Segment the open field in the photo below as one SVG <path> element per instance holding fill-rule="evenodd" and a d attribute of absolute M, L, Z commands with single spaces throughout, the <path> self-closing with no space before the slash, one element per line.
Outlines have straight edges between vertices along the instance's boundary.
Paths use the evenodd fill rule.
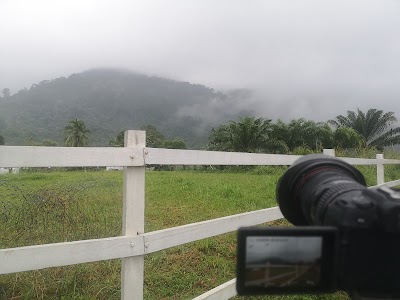
<path fill-rule="evenodd" d="M 121 235 L 122 185 L 122 172 L 87 171 L 71 171 L 23 173 L 18 175 L 0 176 L 0 248 L 114 236 Z M 276 206 L 275 197 L 276 183 L 286 168 L 259 167 L 251 170 L 236 172 L 210 171 L 147 171 L 146 176 L 146 231 L 151 231 L 268 207 Z M 145 263 L 145 299 L 189 299 L 235 277 L 235 255 L 236 249 L 235 234 L 232 233 L 173 248 L 146 256 Z M 0 275 L 0 299 L 120 299 L 120 264 L 119 260 L 100 262 L 6 275 Z M 345 294 L 318 296 L 283 296 L 269 297 L 265 299 L 348 299 Z M 288 225 L 283 221 L 277 221 L 274 225 Z M 373 185 L 374 177 L 367 179 Z"/>

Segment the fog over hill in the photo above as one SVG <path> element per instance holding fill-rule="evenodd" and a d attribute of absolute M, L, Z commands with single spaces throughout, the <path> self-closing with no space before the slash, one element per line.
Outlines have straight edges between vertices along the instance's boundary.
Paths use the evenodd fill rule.
<path fill-rule="evenodd" d="M 252 1 L 226 0 L 181 1 L 171 0 L 136 1 L 126 0 L 105 1 L 93 0 L 78 1 L 21 0 L 17 1 L 0 1 L 1 16 L 0 21 L 0 91 L 7 87 L 13 94 L 24 86 L 28 87 L 45 79 L 55 78 L 96 68 L 121 68 L 172 79 L 202 84 L 220 91 L 241 88 L 252 90 L 252 103 L 241 99 L 260 116 L 288 121 L 302 117 L 317 121 L 326 121 L 350 110 L 375 108 L 394 112 L 400 117 L 399 99 L 400 95 L 400 41 L 400 1 L 355 0 L 351 1 L 341 0 L 322 1 L 316 0 L 292 1 L 288 0 Z M 190 115 L 199 109 L 195 105 L 192 110 L 186 107 L 181 113 Z M 219 115 L 219 110 L 214 108 L 213 113 Z"/>
<path fill-rule="evenodd" d="M 30 89 L 24 89 L 13 95 L 0 99 L 0 132 L 4 135 L 7 145 L 25 145 L 30 138 L 39 141 L 46 139 L 52 139 L 62 145 L 63 130 L 69 121 L 76 118 L 82 119 L 91 131 L 91 145 L 104 146 L 122 130 L 131 129 L 138 129 L 142 126 L 150 124 L 155 125 L 162 133 L 171 138 L 176 137 L 182 138 L 190 148 L 202 148 L 206 143 L 210 129 L 230 119 L 235 119 L 239 116 L 255 114 L 248 109 L 250 94 L 248 90 L 236 90 L 224 93 L 216 91 L 206 86 L 182 82 L 115 69 L 95 69 L 72 75 L 67 78 L 63 77 L 51 80 L 45 80 L 33 85 Z"/>

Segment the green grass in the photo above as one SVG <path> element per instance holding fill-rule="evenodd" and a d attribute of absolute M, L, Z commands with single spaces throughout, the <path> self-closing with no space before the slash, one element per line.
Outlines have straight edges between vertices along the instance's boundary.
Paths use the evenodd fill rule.
<path fill-rule="evenodd" d="M 123 172 L 65 171 L 45 173 L 41 172 L 26 174 L 0 176 L 0 248 L 16 247 L 30 245 L 115 236 L 121 235 Z M 146 171 L 146 205 L 145 232 L 152 231 L 259 209 L 276 206 L 275 191 L 277 181 L 286 168 L 258 167 L 245 170 L 239 169 L 235 172 L 210 170 L 206 171 Z M 161 251 L 145 256 L 145 299 L 190 299 L 235 277 L 236 242 L 234 232 Z M 99 262 L 5 275 L 0 275 L 0 299 L 120 299 L 120 260 L 111 260 Z M 284 300 L 305 299 L 349 299 L 342 292 L 331 295 L 311 295 L 263 297 L 263 299 L 280 299 Z M 376 178 L 372 171 L 366 175 L 371 182 Z M 288 225 L 283 221 L 275 221 L 273 225 Z"/>
<path fill-rule="evenodd" d="M 0 177 L 0 189 L 2 206 L 0 231 L 1 237 L 0 248 L 115 236 L 121 235 L 122 185 L 122 172 L 93 172 L 72 171 L 64 172 L 21 174 Z M 244 173 L 185 171 L 165 172 L 150 171 L 146 172 L 146 218 L 145 231 L 151 231 L 268 207 L 275 206 L 275 185 L 283 170 L 277 170 L 274 175 L 270 170 L 261 175 L 259 170 L 255 173 Z M 146 256 L 145 263 L 145 299 L 189 299 L 235 277 L 235 259 L 236 243 L 234 234 L 226 234 L 218 237 L 184 245 Z M 120 260 L 107 261 L 0 276 L 0 298 L 34 299 L 118 299 L 120 295 Z"/>

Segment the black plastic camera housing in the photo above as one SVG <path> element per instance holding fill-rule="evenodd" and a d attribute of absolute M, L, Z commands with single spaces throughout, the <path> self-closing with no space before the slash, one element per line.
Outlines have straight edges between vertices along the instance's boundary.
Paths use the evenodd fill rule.
<path fill-rule="evenodd" d="M 254 239 L 248 238 L 255 234 L 254 229 L 239 229 L 238 240 L 238 292 L 245 294 L 293 293 L 310 292 L 315 293 L 338 289 L 343 290 L 358 299 L 370 298 L 379 299 L 400 299 L 400 216 L 400 192 L 384 187 L 368 190 L 363 175 L 355 168 L 339 159 L 324 155 L 307 155 L 296 161 L 280 179 L 277 188 L 277 201 L 285 218 L 294 225 L 307 227 L 290 227 L 286 229 L 260 229 L 256 235 L 264 238 L 265 245 L 260 243 L 260 249 L 265 249 L 265 258 L 261 265 L 268 265 L 263 267 L 265 280 L 251 280 L 254 284 L 249 284 L 249 273 L 250 268 L 257 268 L 248 253 L 258 253 L 250 249 L 248 242 L 251 241 L 256 244 Z M 319 284 L 305 283 L 297 286 L 293 283 L 300 280 L 291 278 L 288 282 L 277 280 L 277 287 L 272 283 L 271 278 L 290 278 L 284 270 L 294 272 L 293 266 L 296 266 L 297 278 L 300 270 L 306 270 L 306 262 L 299 257 L 296 261 L 284 258 L 285 246 L 283 240 L 279 240 L 280 246 L 271 237 L 286 237 L 286 242 L 294 238 L 288 238 L 307 236 L 307 231 L 322 238 L 321 258 L 308 263 L 310 268 L 315 268 L 318 263 L 321 269 L 319 274 L 326 274 L 318 280 Z M 303 248 L 296 246 L 305 257 L 310 257 L 306 250 L 313 251 L 303 242 Z M 279 259 L 274 256 L 270 257 L 267 252 L 276 251 L 275 247 L 281 249 Z M 327 230 L 335 231 L 336 238 L 328 237 Z M 288 247 L 294 247 L 292 242 L 287 242 Z M 327 268 L 331 275 L 327 276 Z"/>

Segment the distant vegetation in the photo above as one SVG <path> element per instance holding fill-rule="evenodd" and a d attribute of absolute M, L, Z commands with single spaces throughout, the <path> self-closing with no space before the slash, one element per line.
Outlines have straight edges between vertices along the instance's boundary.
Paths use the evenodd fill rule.
<path fill-rule="evenodd" d="M 185 143 L 182 139 L 177 139 L 177 138 L 169 140 L 160 132 L 158 130 L 155 126 L 151 125 L 147 125 L 140 128 L 142 130 L 146 131 L 146 146 L 154 148 L 180 149 L 186 149 L 187 147 Z M 124 130 L 117 135 L 115 139 L 110 140 L 109 145 L 112 146 L 120 147 L 124 146 Z"/>
<path fill-rule="evenodd" d="M 348 117 L 338 116 L 336 120 L 331 120 L 327 123 L 310 121 L 302 118 L 286 123 L 280 120 L 273 124 L 270 119 L 250 117 L 241 118 L 238 122 L 230 121 L 212 130 L 207 149 L 221 151 L 254 152 L 260 152 L 290 154 L 304 154 L 321 151 L 325 148 L 346 149 L 353 149 L 374 147 L 381 151 L 386 146 L 392 146 L 400 143 L 400 128 L 391 126 L 393 122 L 397 121 L 393 112 L 385 113 L 381 110 L 371 109 L 365 114 L 358 109 L 357 114 L 349 110 Z M 332 124 L 335 128 L 328 125 Z"/>
<path fill-rule="evenodd" d="M 0 132 L 5 138 L 7 145 L 26 145 L 28 140 L 36 141 L 39 145 L 44 140 L 51 140 L 63 145 L 64 128 L 69 121 L 75 119 L 84 120 L 86 127 L 91 130 L 90 146 L 106 146 L 119 132 L 129 129 L 136 129 L 149 124 L 161 129 L 167 139 L 177 138 L 183 140 L 189 148 L 201 148 L 206 145 L 209 132 L 212 127 L 231 119 L 235 119 L 240 115 L 247 115 L 251 112 L 234 109 L 239 100 L 243 100 L 243 93 L 223 94 L 205 86 L 176 81 L 118 70 L 92 70 L 77 74 L 73 74 L 67 78 L 61 77 L 50 81 L 46 80 L 34 85 L 28 89 L 23 89 L 11 95 L 9 89 L 2 89 L 4 97 L 0 97 Z"/>
<path fill-rule="evenodd" d="M 394 116 L 394 112 L 389 112 L 385 113 L 381 110 L 375 109 L 370 109 L 365 113 L 358 109 L 357 112 L 352 111 L 348 111 L 346 116 L 340 115 L 336 117 L 336 120 L 330 120 L 329 123 L 339 128 L 345 127 L 354 129 L 361 137 L 363 146 L 368 147 L 374 147 L 381 149 L 386 146 L 392 146 L 400 143 L 400 127 L 393 128 L 392 124 L 397 121 L 396 117 Z"/>
<path fill-rule="evenodd" d="M 88 134 L 90 134 L 90 130 L 86 128 L 86 126 L 82 120 L 76 119 L 71 121 L 70 121 L 68 125 L 64 128 L 65 137 L 64 142 L 65 146 L 74 147 L 83 147 L 88 145 L 89 143 L 89 138 Z"/>

